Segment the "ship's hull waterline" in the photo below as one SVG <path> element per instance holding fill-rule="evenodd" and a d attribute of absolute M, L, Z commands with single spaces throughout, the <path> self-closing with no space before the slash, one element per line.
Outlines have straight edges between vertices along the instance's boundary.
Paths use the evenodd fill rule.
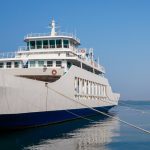
<path fill-rule="evenodd" d="M 84 109 L 63 110 L 58 111 L 54 111 L 36 112 L 32 113 L 14 114 L 0 115 L 0 130 L 13 130 L 26 128 L 33 127 L 42 126 L 46 125 L 55 124 L 59 123 L 76 119 L 80 118 L 94 115 L 98 115 L 98 113 L 88 108 L 84 108 Z M 98 110 L 102 112 L 108 112 L 109 109 L 113 107 L 114 106 L 105 106 L 107 107 L 103 107 L 93 108 L 97 110 Z"/>

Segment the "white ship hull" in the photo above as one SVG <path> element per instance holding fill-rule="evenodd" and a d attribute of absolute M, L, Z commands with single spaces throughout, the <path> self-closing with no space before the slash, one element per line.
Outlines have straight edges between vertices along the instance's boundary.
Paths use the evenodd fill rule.
<path fill-rule="evenodd" d="M 102 77 L 80 68 L 73 65 L 66 74 L 62 76 L 59 80 L 51 83 L 45 83 L 45 82 L 16 76 L 8 72 L 7 69 L 3 70 L 0 70 L 0 128 L 18 128 L 43 125 L 60 122 L 72 119 L 79 118 L 79 116 L 86 116 L 96 114 L 93 110 L 89 109 L 89 107 L 95 108 L 102 111 L 108 111 L 112 107 L 117 105 L 119 98 L 119 94 L 113 93 L 109 84 L 106 78 Z M 106 89 L 105 92 L 105 96 L 93 96 L 83 93 L 77 93 L 75 90 L 75 77 L 83 78 L 82 79 L 105 85 Z"/>

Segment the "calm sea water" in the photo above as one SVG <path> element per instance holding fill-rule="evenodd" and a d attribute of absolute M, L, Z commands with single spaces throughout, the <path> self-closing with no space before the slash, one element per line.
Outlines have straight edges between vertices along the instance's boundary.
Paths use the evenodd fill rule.
<path fill-rule="evenodd" d="M 95 121 L 89 121 L 82 119 L 80 119 L 56 125 L 52 125 L 48 126 L 29 129 L 7 133 L 0 133 L 0 150 L 126 150 L 130 149 L 143 150 L 150 150 L 150 135 L 128 126 L 121 123 L 117 120 L 110 118 L 102 116 L 94 116 L 89 118 Z M 121 105 L 110 110 L 110 114 L 117 118 L 124 120 L 150 131 L 150 101 L 121 101 L 126 104 L 132 108 L 137 110 L 130 109 L 126 107 L 121 107 L 125 104 L 119 104 Z"/>

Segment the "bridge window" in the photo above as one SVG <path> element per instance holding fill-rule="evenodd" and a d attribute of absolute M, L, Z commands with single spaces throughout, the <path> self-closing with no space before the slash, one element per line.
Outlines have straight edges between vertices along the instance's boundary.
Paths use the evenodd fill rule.
<path fill-rule="evenodd" d="M 69 48 L 69 41 L 67 40 L 63 40 L 63 44 L 64 48 Z"/>
<path fill-rule="evenodd" d="M 48 40 L 44 40 L 43 43 L 43 48 L 47 49 L 48 47 Z"/>
<path fill-rule="evenodd" d="M 44 65 L 44 61 L 38 61 L 38 65 L 39 67 L 43 67 Z"/>
<path fill-rule="evenodd" d="M 36 43 L 37 49 L 41 49 L 42 47 L 42 41 L 36 41 Z"/>
<path fill-rule="evenodd" d="M 4 67 L 4 63 L 0 63 L 0 68 L 3 68 Z"/>
<path fill-rule="evenodd" d="M 30 49 L 35 49 L 35 41 L 30 41 Z"/>
<path fill-rule="evenodd" d="M 30 61 L 30 67 L 35 67 L 35 61 Z"/>
<path fill-rule="evenodd" d="M 53 65 L 53 61 L 47 61 L 47 67 L 52 67 Z"/>
<path fill-rule="evenodd" d="M 56 40 L 56 47 L 58 48 L 62 48 L 62 40 L 60 39 L 58 40 Z"/>
<path fill-rule="evenodd" d="M 27 42 L 27 50 L 31 49 L 29 47 L 29 42 Z"/>
<path fill-rule="evenodd" d="M 56 67 L 61 67 L 62 62 L 60 61 L 56 61 Z"/>
<path fill-rule="evenodd" d="M 7 68 L 11 68 L 11 62 L 7 62 L 6 65 Z"/>
<path fill-rule="evenodd" d="M 15 68 L 19 68 L 19 62 L 14 62 L 14 66 Z"/>
<path fill-rule="evenodd" d="M 55 48 L 55 40 L 50 40 L 50 48 Z"/>

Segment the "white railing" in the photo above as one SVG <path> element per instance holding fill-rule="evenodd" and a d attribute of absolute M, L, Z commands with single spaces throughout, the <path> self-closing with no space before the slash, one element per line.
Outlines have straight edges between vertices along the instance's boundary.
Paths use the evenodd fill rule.
<path fill-rule="evenodd" d="M 31 34 L 27 34 L 25 37 L 25 38 L 34 37 L 46 36 L 50 36 L 50 33 L 29 33 Z"/>
<path fill-rule="evenodd" d="M 19 46 L 18 51 L 25 51 L 29 50 L 29 47 L 25 46 Z"/>
<path fill-rule="evenodd" d="M 0 59 L 11 58 L 15 58 L 17 53 L 18 52 L 0 52 Z"/>
<path fill-rule="evenodd" d="M 88 65 L 92 65 L 91 66 L 100 70 L 104 73 L 105 73 L 105 68 L 101 65 L 94 61 L 90 61 L 92 60 L 90 59 L 85 58 L 87 57 L 83 58 L 78 55 L 78 57 L 77 57 L 79 61 L 82 61 L 88 64 Z"/>
<path fill-rule="evenodd" d="M 57 36 L 66 36 L 74 38 L 74 39 L 80 43 L 80 39 L 76 37 L 73 33 L 69 33 L 61 32 L 57 34 L 59 35 Z"/>
<path fill-rule="evenodd" d="M 32 37 L 30 38 L 34 37 L 38 37 L 47 36 L 51 36 L 50 33 L 29 33 L 31 34 L 27 34 L 24 38 L 24 39 L 28 38 Z M 66 36 L 74 38 L 74 39 L 80 43 L 80 39 L 76 37 L 76 36 L 71 33 L 60 32 L 55 35 L 57 36 Z"/>

